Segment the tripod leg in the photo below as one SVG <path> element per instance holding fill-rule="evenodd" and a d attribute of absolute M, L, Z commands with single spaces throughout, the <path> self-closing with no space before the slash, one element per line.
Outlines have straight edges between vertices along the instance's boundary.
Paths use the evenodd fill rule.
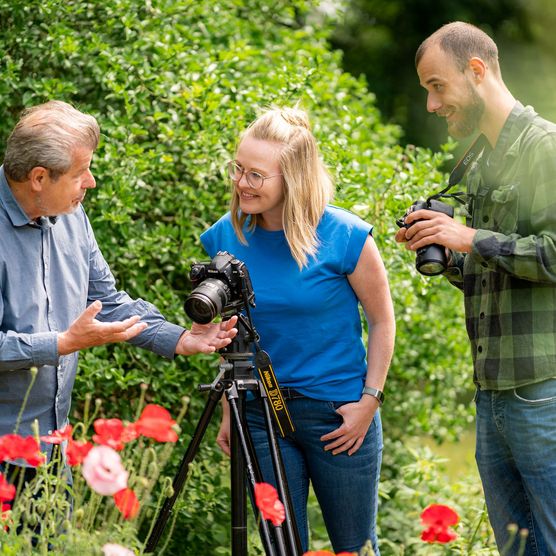
<path fill-rule="evenodd" d="M 223 387 L 220 382 L 215 388 L 211 389 L 207 402 L 198 423 L 193 436 L 189 444 L 173 482 L 173 495 L 165 500 L 146 544 L 145 552 L 150 553 L 154 551 L 161 537 L 174 505 L 186 481 L 189 465 L 194 459 L 215 409 L 223 393 Z"/>
<path fill-rule="evenodd" d="M 255 469 L 256 456 L 252 448 L 252 443 L 247 438 L 248 431 L 244 425 L 245 421 L 244 412 L 244 403 L 245 391 L 238 391 L 235 384 L 227 390 L 227 396 L 231 412 L 232 427 L 237 435 L 237 442 L 241 447 L 243 455 L 244 472 L 246 473 L 251 494 L 254 500 L 254 487 L 257 480 Z M 275 556 L 276 552 L 271 540 L 269 523 L 261 517 L 260 529 L 261 531 L 261 538 L 265 551 L 268 556 Z M 236 487 L 244 491 L 244 476 L 241 472 L 241 484 L 239 478 L 239 471 Z M 286 556 L 285 547 L 278 543 L 279 556 Z M 232 543 L 232 556 L 242 556 L 248 552 L 234 552 L 234 543 Z M 243 543 L 237 540 L 238 550 L 243 549 Z M 232 444 L 232 461 L 239 459 L 234 454 Z M 245 500 L 245 493 L 242 498 Z"/>
<path fill-rule="evenodd" d="M 287 541 L 288 552 L 288 556 L 298 556 L 302 554 L 302 549 L 290 495 L 285 474 L 284 467 L 269 407 L 269 401 L 262 387 L 260 387 L 261 396 L 269 445 L 279 496 L 283 502 L 285 510 L 285 529 Z"/>
<path fill-rule="evenodd" d="M 240 439 L 237 426 L 234 426 L 236 419 L 232 412 L 230 431 L 230 449 L 232 454 L 230 463 L 231 491 L 231 505 L 232 509 L 231 524 L 231 535 L 232 555 L 246 556 L 248 554 L 247 531 L 247 504 L 245 484 L 245 476 L 246 466 L 244 454 L 240 447 Z M 244 406 L 242 398 L 237 398 L 237 411 L 241 417 L 244 412 Z"/>

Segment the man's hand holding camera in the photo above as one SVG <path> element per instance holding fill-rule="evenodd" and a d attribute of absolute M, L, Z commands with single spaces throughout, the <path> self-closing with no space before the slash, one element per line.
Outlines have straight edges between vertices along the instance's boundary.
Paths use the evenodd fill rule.
<path fill-rule="evenodd" d="M 405 216 L 404 221 L 407 227 L 403 227 L 396 233 L 395 240 L 401 243 L 406 241 L 406 248 L 415 251 L 430 244 L 438 244 L 457 252 L 470 252 L 476 230 L 458 222 L 446 214 L 435 211 L 423 209 L 411 212 Z"/>

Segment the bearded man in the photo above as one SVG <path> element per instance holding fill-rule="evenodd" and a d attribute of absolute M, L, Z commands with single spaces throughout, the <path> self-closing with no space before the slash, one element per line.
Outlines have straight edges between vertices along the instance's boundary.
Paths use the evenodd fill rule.
<path fill-rule="evenodd" d="M 462 290 L 464 295 L 467 331 L 470 339 L 476 389 L 477 430 L 476 459 L 484 489 L 488 512 L 500 550 L 510 539 L 507 525 L 514 524 L 529 531 L 525 554 L 529 556 L 556 554 L 556 354 L 556 125 L 539 117 L 531 107 L 525 107 L 512 96 L 502 79 L 496 43 L 481 30 L 467 23 L 455 22 L 443 26 L 421 44 L 416 55 L 416 66 L 421 85 L 427 90 L 427 110 L 446 119 L 449 134 L 458 139 L 483 133 L 487 145 L 467 173 L 468 215 L 465 225 L 445 214 L 427 210 L 416 211 L 408 215 L 396 238 L 413 251 L 431 244 L 443 245 L 448 253 L 448 267 L 444 273 L 447 279 Z M 519 554 L 518 540 L 507 554 Z"/>

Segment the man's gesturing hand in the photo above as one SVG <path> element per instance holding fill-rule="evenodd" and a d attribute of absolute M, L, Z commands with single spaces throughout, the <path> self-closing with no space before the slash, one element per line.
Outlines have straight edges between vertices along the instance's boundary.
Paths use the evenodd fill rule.
<path fill-rule="evenodd" d="M 176 347 L 176 354 L 181 355 L 191 355 L 197 353 L 212 353 L 219 349 L 223 348 L 230 343 L 237 333 L 237 329 L 234 327 L 237 322 L 237 316 L 234 316 L 227 320 L 217 323 L 202 324 L 194 323 L 189 331 L 185 331 L 180 338 Z"/>
<path fill-rule="evenodd" d="M 90 347 L 103 345 L 109 343 L 126 341 L 136 336 L 146 328 L 148 324 L 139 322 L 140 316 L 134 316 L 123 321 L 109 322 L 100 322 L 95 318 L 102 308 L 102 303 L 97 300 L 87 307 L 82 313 L 70 326 L 67 331 L 58 334 L 58 351 L 59 355 L 64 355 Z"/>

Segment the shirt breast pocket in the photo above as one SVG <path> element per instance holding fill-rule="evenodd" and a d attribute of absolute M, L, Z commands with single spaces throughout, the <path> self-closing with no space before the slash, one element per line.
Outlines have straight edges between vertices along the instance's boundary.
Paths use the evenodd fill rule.
<path fill-rule="evenodd" d="M 490 225 L 492 230 L 505 234 L 517 232 L 519 208 L 519 190 L 517 184 L 511 184 L 496 189 L 492 191 L 491 196 Z"/>

